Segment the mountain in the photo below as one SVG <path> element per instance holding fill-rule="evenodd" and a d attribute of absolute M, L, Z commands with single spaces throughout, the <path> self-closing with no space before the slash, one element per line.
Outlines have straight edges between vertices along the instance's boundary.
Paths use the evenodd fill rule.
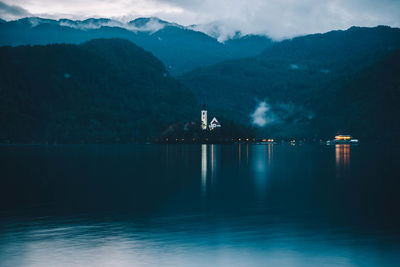
<path fill-rule="evenodd" d="M 136 28 L 136 30 L 150 32 L 155 32 L 167 26 L 180 28 L 184 28 L 184 27 L 175 23 L 171 23 L 160 19 L 156 17 L 144 18 L 143 16 L 142 18 L 138 18 L 129 22 L 128 25 Z"/>
<path fill-rule="evenodd" d="M 187 28 L 197 31 L 203 32 L 204 33 L 220 41 L 221 42 L 223 42 L 227 40 L 235 38 L 242 35 L 240 31 L 234 26 L 230 23 L 229 23 L 222 21 L 213 21 L 208 23 L 202 24 L 196 24 L 187 26 Z"/>
<path fill-rule="evenodd" d="M 251 123 L 254 117 L 250 116 L 261 103 L 265 112 L 263 119 L 266 125 L 265 130 L 267 134 L 290 137 L 296 136 L 303 137 L 328 137 L 333 135 L 337 132 L 346 132 L 352 130 L 353 134 L 361 135 L 368 134 L 364 130 L 358 114 L 365 114 L 361 111 L 365 106 L 368 110 L 374 108 L 367 103 L 371 98 L 356 99 L 356 96 L 362 94 L 365 88 L 354 85 L 352 91 L 359 90 L 359 94 L 348 95 L 343 92 L 362 72 L 380 62 L 391 55 L 400 48 L 400 29 L 383 26 L 371 28 L 353 27 L 345 31 L 334 31 L 323 34 L 316 34 L 299 37 L 276 43 L 268 47 L 258 56 L 242 59 L 225 61 L 208 67 L 203 67 L 187 73 L 179 77 L 180 81 L 194 92 L 200 102 L 205 103 L 211 108 L 219 109 L 221 114 L 229 114 L 237 120 L 243 122 Z M 385 105 L 382 91 L 368 87 L 368 94 L 374 95 L 382 102 L 378 105 Z M 342 103 L 355 103 L 351 113 L 340 113 L 342 117 L 337 117 L 338 111 L 343 110 Z M 381 128 L 376 124 L 369 126 L 373 129 L 368 133 L 371 138 L 372 132 L 377 133 Z M 335 123 L 330 120 L 330 125 L 321 118 L 334 117 Z M 382 76 L 382 84 L 388 82 Z"/>
<path fill-rule="evenodd" d="M 262 51 L 273 45 L 275 43 L 271 39 L 265 36 L 257 35 L 245 35 L 243 36 L 239 35 L 229 39 L 225 40 L 224 45 L 231 54 L 231 58 L 248 57 L 254 56 L 256 51 Z"/>
<path fill-rule="evenodd" d="M 350 132 L 354 132 L 361 136 L 368 136 L 373 137 L 379 140 L 391 140 L 396 141 L 400 134 L 399 119 L 398 117 L 400 113 L 398 104 L 400 100 L 400 49 L 395 51 L 381 61 L 365 69 L 353 78 L 353 80 L 340 88 L 336 93 L 339 96 L 346 96 L 344 97 L 337 97 L 320 107 L 320 115 L 315 123 L 317 125 L 323 125 L 330 131 L 337 129 L 341 129 Z M 336 113 L 331 111 L 336 109 Z M 341 107 L 339 110 L 335 107 Z"/>
<path fill-rule="evenodd" d="M 236 36 L 223 44 L 216 39 L 205 34 L 180 25 L 155 18 L 139 18 L 127 23 L 109 19 L 89 19 L 81 21 L 64 19 L 54 20 L 35 17 L 0 23 L 0 46 L 35 45 L 42 45 L 60 43 L 78 44 L 92 39 L 105 38 L 116 38 L 127 39 L 151 52 L 164 63 L 171 74 L 179 74 L 203 66 L 211 65 L 223 60 L 257 55 L 266 47 L 273 43 L 270 38 L 259 36 Z"/>
<path fill-rule="evenodd" d="M 163 64 L 150 53 L 128 41 L 120 39 L 97 39 L 79 45 L 63 44 L 37 46 L 0 47 L 0 106 L 1 142 L 59 142 L 68 143 L 91 142 L 132 142 L 159 135 L 172 123 L 185 122 L 192 119 L 197 105 L 194 96 L 170 75 Z"/>

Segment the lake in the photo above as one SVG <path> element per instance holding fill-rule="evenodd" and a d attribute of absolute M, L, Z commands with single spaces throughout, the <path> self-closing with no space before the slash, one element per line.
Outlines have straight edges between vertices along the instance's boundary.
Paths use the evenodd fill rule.
<path fill-rule="evenodd" d="M 0 145 L 0 267 L 34 266 L 400 266 L 400 196 L 399 192 L 400 148 L 363 144 L 358 146 L 340 145 L 333 146 L 315 145 L 274 145 L 237 144 L 231 145 Z"/>

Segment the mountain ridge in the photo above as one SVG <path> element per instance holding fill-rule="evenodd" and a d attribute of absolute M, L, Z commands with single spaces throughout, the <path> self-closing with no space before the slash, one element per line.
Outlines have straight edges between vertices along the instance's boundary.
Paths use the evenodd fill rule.
<path fill-rule="evenodd" d="M 172 74 L 179 74 L 203 66 L 210 65 L 229 58 L 239 58 L 257 54 L 267 46 L 272 44 L 272 40 L 266 37 L 248 38 L 238 38 L 231 40 L 226 44 L 220 42 L 202 32 L 191 30 L 182 26 L 155 18 L 139 18 L 124 24 L 115 20 L 105 19 L 90 19 L 82 21 L 76 21 L 64 19 L 58 20 L 35 18 L 26 18 L 0 24 L 0 45 L 43 45 L 57 43 L 67 43 L 78 44 L 92 39 L 103 38 L 119 38 L 126 39 L 146 49 L 162 60 Z"/>

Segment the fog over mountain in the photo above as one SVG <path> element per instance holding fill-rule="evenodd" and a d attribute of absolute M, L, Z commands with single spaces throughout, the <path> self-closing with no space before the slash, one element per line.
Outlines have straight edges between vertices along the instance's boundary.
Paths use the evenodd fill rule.
<path fill-rule="evenodd" d="M 59 43 L 67 43 L 76 44 L 97 38 L 121 38 L 129 40 L 151 52 L 163 62 L 172 74 L 180 74 L 198 67 L 210 65 L 226 59 L 240 58 L 256 55 L 272 43 L 271 39 L 265 36 L 243 35 L 239 33 L 224 42 L 220 42 L 216 39 L 203 33 L 178 24 L 165 21 L 155 17 L 139 18 L 126 22 L 103 18 L 98 19 L 92 18 L 84 20 L 77 20 L 63 19 L 55 20 L 36 17 L 29 17 L 0 24 L 0 45 L 41 45 Z"/>
<path fill-rule="evenodd" d="M 167 21 L 172 21 L 182 25 L 196 25 L 198 29 L 210 34 L 218 27 L 219 40 L 234 35 L 238 31 L 247 34 L 260 34 L 267 35 L 275 39 L 281 39 L 295 36 L 339 29 L 346 29 L 352 26 L 367 26 L 386 25 L 400 27 L 400 2 L 396 0 L 338 0 L 330 1 L 308 0 L 303 1 L 283 0 L 201 0 L 116 0 L 112 1 L 96 0 L 79 1 L 75 0 L 66 0 L 62 2 L 50 0 L 38 0 L 34 1 L 22 0 L 4 0 L 0 4 L 0 17 L 7 20 L 17 19 L 29 16 L 36 16 L 57 19 L 63 18 L 76 19 L 98 18 L 102 17 L 125 21 L 129 21 L 138 17 L 158 17 Z"/>

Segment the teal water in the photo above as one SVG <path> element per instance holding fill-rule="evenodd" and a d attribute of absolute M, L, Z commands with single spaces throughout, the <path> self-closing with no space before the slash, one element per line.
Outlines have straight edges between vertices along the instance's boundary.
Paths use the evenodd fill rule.
<path fill-rule="evenodd" d="M 362 145 L 358 146 L 282 145 L 114 145 L 0 146 L 0 267 L 35 266 L 400 266 L 399 161 L 399 148 Z"/>

